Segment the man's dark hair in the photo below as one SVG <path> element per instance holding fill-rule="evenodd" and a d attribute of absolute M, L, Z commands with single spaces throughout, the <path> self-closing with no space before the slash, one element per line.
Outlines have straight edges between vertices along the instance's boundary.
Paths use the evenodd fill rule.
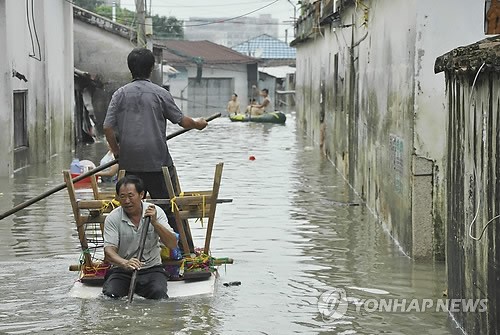
<path fill-rule="evenodd" d="M 121 187 L 126 184 L 134 184 L 136 190 L 139 194 L 144 191 L 144 185 L 142 179 L 134 175 L 126 175 L 126 176 L 120 179 L 116 184 L 116 194 L 118 195 Z"/>
<path fill-rule="evenodd" d="M 267 88 L 265 88 L 261 90 L 267 94 L 269 94 L 269 92 Z"/>
<path fill-rule="evenodd" d="M 237 97 L 239 96 L 235 93 L 232 94 L 236 97 Z"/>
<path fill-rule="evenodd" d="M 144 48 L 134 48 L 129 54 L 127 58 L 128 67 L 134 79 L 141 78 L 145 79 L 150 77 L 153 67 L 155 63 L 155 58 L 151 50 Z"/>

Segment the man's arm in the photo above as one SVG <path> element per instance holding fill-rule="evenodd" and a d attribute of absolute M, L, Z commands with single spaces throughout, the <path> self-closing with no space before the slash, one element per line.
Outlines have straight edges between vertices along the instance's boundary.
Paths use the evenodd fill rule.
<path fill-rule="evenodd" d="M 118 248 L 115 246 L 106 246 L 104 249 L 105 257 L 105 261 L 106 261 L 116 266 L 126 269 L 131 270 L 140 269 L 143 263 L 136 258 L 132 258 L 129 260 L 125 259 L 118 255 Z"/>
<path fill-rule="evenodd" d="M 106 139 L 115 158 L 119 158 L 119 145 L 116 139 L 115 133 L 113 128 L 104 126 L 104 128 L 103 128 Z"/>
<path fill-rule="evenodd" d="M 183 116 L 180 122 L 179 121 L 179 125 L 186 129 L 192 129 L 194 128 L 200 130 L 204 129 L 207 125 L 208 124 L 206 120 L 202 118 L 196 120 L 188 116 Z"/>
<path fill-rule="evenodd" d="M 177 240 L 175 235 L 166 228 L 166 225 L 168 225 L 168 221 L 166 216 L 164 212 L 158 207 L 154 205 L 149 205 L 144 214 L 146 216 L 151 216 L 151 224 L 159 236 L 161 241 L 164 245 L 170 249 L 175 249 L 177 246 Z"/>

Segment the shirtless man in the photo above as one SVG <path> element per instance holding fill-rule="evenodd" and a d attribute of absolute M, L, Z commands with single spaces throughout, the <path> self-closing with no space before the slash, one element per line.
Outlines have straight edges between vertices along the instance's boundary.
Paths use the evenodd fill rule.
<path fill-rule="evenodd" d="M 266 108 L 270 105 L 270 99 L 268 96 L 268 89 L 265 88 L 260 91 L 260 95 L 264 98 L 261 104 L 252 104 L 247 107 L 247 113 L 250 113 L 251 116 L 256 116 L 264 114 L 266 112 Z"/>
<path fill-rule="evenodd" d="M 228 102 L 227 107 L 226 109 L 229 115 L 233 114 L 237 115 L 240 111 L 240 105 L 238 100 L 237 102 L 237 97 L 238 97 L 236 93 L 233 93 L 231 97 L 231 100 Z"/>

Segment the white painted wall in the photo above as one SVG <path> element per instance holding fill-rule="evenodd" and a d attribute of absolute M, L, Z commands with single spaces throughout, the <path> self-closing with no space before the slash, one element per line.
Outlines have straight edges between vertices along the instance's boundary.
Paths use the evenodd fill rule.
<path fill-rule="evenodd" d="M 73 111 L 73 58 L 72 15 L 71 4 L 64 0 L 34 1 L 34 22 L 29 12 L 30 27 L 28 23 L 26 1 L 4 0 L 0 2 L 0 42 L 3 47 L 0 53 L 1 66 L 0 99 L 0 120 L 9 126 L 2 134 L 2 141 L 0 153 L 0 176 L 13 175 L 13 116 L 12 107 L 13 91 L 20 90 L 27 90 L 27 112 L 29 144 L 28 154 L 30 163 L 45 162 L 52 155 L 63 150 L 71 150 Z M 13 68 L 27 77 L 28 83 L 12 77 Z M 33 53 L 42 60 L 37 60 L 29 55 Z M 40 47 L 39 53 L 35 32 L 35 27 Z M 34 49 L 31 45 L 33 36 Z"/>
<path fill-rule="evenodd" d="M 8 59 L 7 48 L 2 47 L 0 50 L 0 124 L 5 125 L 0 133 L 0 176 L 10 176 L 12 169 L 12 135 L 13 129 L 11 125 L 11 117 L 12 103 L 10 83 L 10 67 L 8 63 Z M 0 0 L 0 45 L 5 46 L 7 45 L 7 32 L 6 19 L 7 15 L 6 10 L 6 0 Z"/>
<path fill-rule="evenodd" d="M 413 239 L 422 237 L 412 233 L 421 222 L 428 227 L 432 209 L 420 213 L 412 213 L 412 206 L 422 205 L 411 201 L 413 196 L 419 198 L 422 193 L 432 197 L 432 183 L 416 183 L 415 165 L 413 154 L 429 158 L 443 171 L 446 121 L 444 79 L 442 75 L 435 75 L 433 68 L 436 57 L 457 46 L 470 43 L 483 37 L 483 3 L 464 0 L 443 0 L 438 3 L 418 0 L 399 1 L 385 0 L 370 1 L 366 0 L 361 3 L 368 8 L 368 19 L 365 26 L 362 5 L 343 8 L 341 24 L 349 27 L 331 28 L 326 25 L 323 33 L 297 45 L 297 69 L 296 82 L 298 121 L 316 142 L 320 142 L 320 83 L 326 81 L 325 149 L 339 169 L 360 194 L 366 198 L 367 205 L 387 224 L 389 230 L 409 254 L 416 250 L 420 252 L 428 247 L 412 248 Z M 395 174 L 391 154 L 391 138 L 396 138 L 402 143 L 401 160 L 402 167 L 400 175 Z M 338 53 L 338 87 L 342 103 L 336 104 L 334 100 L 334 55 Z M 438 178 L 440 184 L 433 191 L 444 192 L 443 178 Z M 352 77 L 355 84 L 352 91 L 349 86 Z M 429 184 L 427 190 L 414 189 Z M 431 225 L 424 233 L 433 234 Z M 427 235 L 424 242 L 433 241 Z"/>
<path fill-rule="evenodd" d="M 416 2 L 417 16 L 416 28 L 418 33 L 416 42 L 415 77 L 416 92 L 415 107 L 415 146 L 417 154 L 435 159 L 442 159 L 444 152 L 446 136 L 445 137 L 447 115 L 446 106 L 444 73 L 434 74 L 434 65 L 436 58 L 459 46 L 470 44 L 485 38 L 484 31 L 484 1 L 452 0 L 442 1 L 420 0 Z"/>
<path fill-rule="evenodd" d="M 244 110 L 247 104 L 248 98 L 249 100 L 248 93 L 247 65 L 245 64 L 238 65 L 224 64 L 203 64 L 202 77 L 205 78 L 233 78 L 234 88 L 234 92 L 238 93 L 238 98 L 240 102 L 241 110 Z M 196 78 L 197 72 L 196 66 L 187 66 L 187 75 L 185 71 L 177 75 L 177 77 L 170 80 L 170 92 L 175 97 L 182 97 L 186 100 L 189 94 L 188 78 Z M 187 101 L 183 101 L 177 98 L 176 102 L 181 109 L 182 110 L 186 110 L 188 105 Z M 226 106 L 227 102 L 221 102 L 221 106 Z"/>

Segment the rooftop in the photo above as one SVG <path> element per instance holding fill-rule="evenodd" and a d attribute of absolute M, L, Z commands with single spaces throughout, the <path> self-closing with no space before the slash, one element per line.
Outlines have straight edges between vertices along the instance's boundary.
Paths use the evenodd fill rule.
<path fill-rule="evenodd" d="M 232 47 L 233 50 L 237 51 L 242 54 L 262 59 L 296 59 L 296 49 L 290 46 L 286 43 L 278 39 L 266 34 L 263 34 L 256 37 Z"/>
<path fill-rule="evenodd" d="M 245 64 L 258 63 L 255 58 L 244 55 L 224 46 L 208 41 L 167 40 L 155 40 L 154 42 L 155 46 L 163 48 L 163 59 L 173 65 L 188 65 L 194 62 L 199 61 L 205 64 Z"/>

